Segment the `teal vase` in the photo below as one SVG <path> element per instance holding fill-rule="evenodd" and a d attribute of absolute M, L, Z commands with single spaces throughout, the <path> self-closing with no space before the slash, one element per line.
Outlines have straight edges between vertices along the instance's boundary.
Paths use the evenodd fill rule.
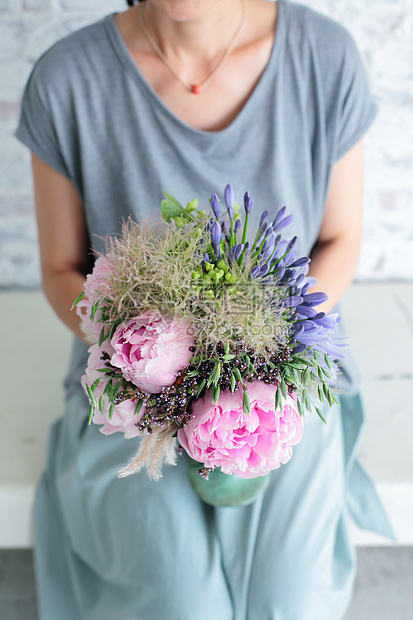
<path fill-rule="evenodd" d="M 198 472 L 204 465 L 191 459 L 189 465 L 189 476 L 191 484 L 197 493 L 205 503 L 214 506 L 245 506 L 253 502 L 268 486 L 270 479 L 270 474 L 260 477 L 249 479 L 242 478 L 234 474 L 229 475 L 224 473 L 218 468 L 210 472 L 208 480 L 202 477 Z"/>

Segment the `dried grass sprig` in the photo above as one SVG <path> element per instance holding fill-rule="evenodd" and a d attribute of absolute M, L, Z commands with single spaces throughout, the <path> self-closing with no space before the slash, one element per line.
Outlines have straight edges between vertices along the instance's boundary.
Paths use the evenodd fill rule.
<path fill-rule="evenodd" d="M 289 333 L 289 324 L 283 317 L 283 312 L 274 312 L 274 306 L 281 297 L 281 292 L 270 287 L 263 287 L 259 281 L 250 278 L 251 265 L 247 259 L 241 267 L 236 263 L 230 266 L 237 282 L 232 286 L 223 281 L 219 286 L 215 286 L 213 299 L 206 296 L 208 285 L 194 279 L 194 269 L 203 262 L 202 247 L 202 238 L 209 238 L 205 229 L 188 226 L 177 230 L 173 224 L 161 221 L 155 224 L 128 222 L 124 224 L 121 237 L 110 237 L 106 253 L 110 266 L 109 276 L 100 294 L 107 305 L 107 319 L 109 324 L 119 319 L 125 320 L 152 310 L 184 318 L 197 335 L 197 351 L 216 346 L 219 342 L 241 340 L 249 344 L 258 354 L 265 355 L 269 349 L 273 350 L 287 342 Z"/>
<path fill-rule="evenodd" d="M 120 469 L 118 473 L 118 478 L 124 478 L 140 471 L 143 467 L 147 468 L 149 478 L 156 481 L 162 477 L 161 471 L 164 464 L 177 465 L 177 456 L 176 447 L 177 441 L 174 435 L 178 427 L 172 424 L 171 425 L 155 428 L 152 433 L 142 436 L 137 453 L 135 455 L 126 466 Z"/>

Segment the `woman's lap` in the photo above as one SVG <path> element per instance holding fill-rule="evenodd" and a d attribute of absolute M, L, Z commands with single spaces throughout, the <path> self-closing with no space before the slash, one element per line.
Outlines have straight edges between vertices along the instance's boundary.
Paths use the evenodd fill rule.
<path fill-rule="evenodd" d="M 343 512 L 343 464 L 340 410 L 332 411 L 327 425 L 308 415 L 303 441 L 295 448 L 292 460 L 273 473 L 270 488 L 254 504 L 243 508 L 212 508 L 202 503 L 189 484 L 184 456 L 176 467 L 165 468 L 160 482 L 151 482 L 144 473 L 119 481 L 115 473 L 131 456 L 137 445 L 118 436 L 103 437 L 96 427 L 82 429 L 80 420 L 73 422 L 75 414 L 69 410 L 53 430 L 48 469 L 38 490 L 36 506 L 37 562 L 41 620 L 74 620 L 73 611 L 56 610 L 60 600 L 68 610 L 74 596 L 77 607 L 77 618 L 89 620 L 205 620 L 213 615 L 216 620 L 340 620 L 350 599 L 354 571 L 354 557 L 348 539 Z"/>

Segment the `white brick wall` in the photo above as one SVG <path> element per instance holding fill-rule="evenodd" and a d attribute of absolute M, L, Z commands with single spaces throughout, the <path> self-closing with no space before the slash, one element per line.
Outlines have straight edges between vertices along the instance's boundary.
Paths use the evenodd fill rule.
<path fill-rule="evenodd" d="M 303 2 L 343 23 L 355 36 L 366 63 L 372 89 L 380 105 L 379 117 L 366 140 L 366 197 L 364 242 L 357 277 L 364 280 L 413 279 L 413 0 L 302 0 Z M 0 287 L 37 287 L 40 281 L 28 152 L 11 136 L 16 124 L 22 90 L 34 61 L 51 44 L 69 32 L 97 19 L 106 13 L 124 9 L 127 3 L 122 0 L 0 0 Z"/>

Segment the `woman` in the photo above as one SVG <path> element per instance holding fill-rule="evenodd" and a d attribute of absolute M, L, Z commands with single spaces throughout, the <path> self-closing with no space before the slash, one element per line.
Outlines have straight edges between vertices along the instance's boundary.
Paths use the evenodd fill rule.
<path fill-rule="evenodd" d="M 333 309 L 353 278 L 360 244 L 363 167 L 361 139 L 376 114 L 354 41 L 341 26 L 315 12 L 284 0 L 148 0 L 124 12 L 107 18 L 61 40 L 39 60 L 27 85 L 17 136 L 31 149 L 44 290 L 55 311 L 76 335 L 71 366 L 66 382 L 66 414 L 52 428 L 48 464 L 36 494 L 36 563 L 41 619 L 200 620 L 214 616 L 218 620 L 333 620 L 342 618 L 351 596 L 355 562 L 347 525 L 349 508 L 363 526 L 371 526 L 370 513 L 357 514 L 357 493 L 364 493 L 364 506 L 373 506 L 375 495 L 353 458 L 363 416 L 352 372 L 344 372 L 342 408 L 329 410 L 327 426 L 308 415 L 303 439 L 289 464 L 274 472 L 269 489 L 251 507 L 214 509 L 202 503 L 189 485 L 184 458 L 156 484 L 142 474 L 118 481 L 116 472 L 136 450 L 135 444 L 117 436 L 103 437 L 96 427 L 87 427 L 88 404 L 79 382 L 88 358 L 77 316 L 69 310 L 90 268 L 90 246 L 102 251 L 106 234 L 120 231 L 120 221 L 131 213 L 137 220 L 157 213 L 165 189 L 184 203 L 196 197 L 206 198 L 230 182 L 238 199 L 249 189 L 259 207 L 275 212 L 285 203 L 295 217 L 290 235 L 298 234 L 302 254 L 311 253 L 311 273 L 329 297 L 322 310 Z M 376 503 L 376 529 L 387 525 Z"/>

